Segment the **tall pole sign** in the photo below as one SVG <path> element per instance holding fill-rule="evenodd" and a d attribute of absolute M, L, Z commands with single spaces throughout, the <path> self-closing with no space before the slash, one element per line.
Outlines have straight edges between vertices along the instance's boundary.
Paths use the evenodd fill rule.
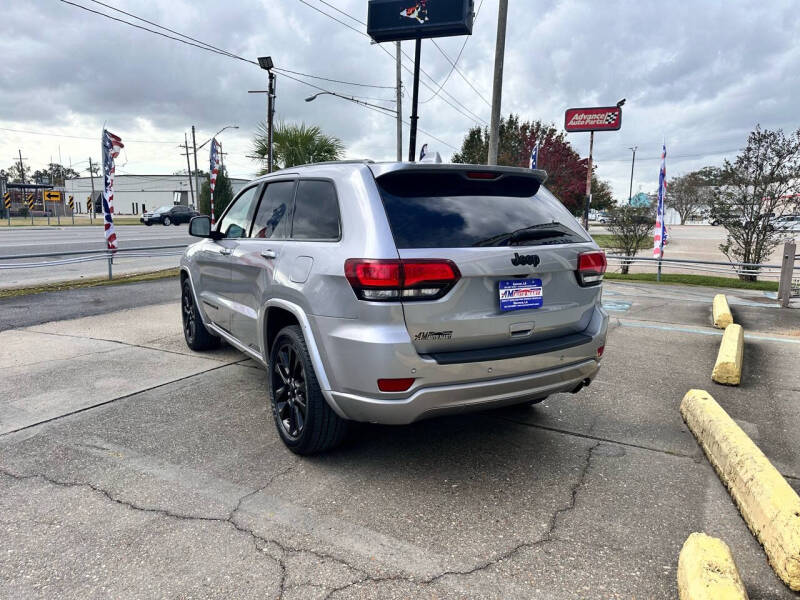
<path fill-rule="evenodd" d="M 625 102 L 623 98 L 617 105 L 609 107 L 570 108 L 565 111 L 565 129 L 568 133 L 575 132 L 590 132 L 589 154 L 587 165 L 586 192 L 586 200 L 583 213 L 582 223 L 584 228 L 588 230 L 588 220 L 591 201 L 591 187 L 594 131 L 615 131 L 621 129 L 622 117 L 622 112 L 621 108 Z"/>
<path fill-rule="evenodd" d="M 416 153 L 416 139 L 418 115 L 418 94 L 421 53 L 421 40 L 425 38 L 465 35 L 472 34 L 473 17 L 473 0 L 369 0 L 368 7 L 367 32 L 376 43 L 391 41 L 415 40 L 415 50 L 409 144 L 409 161 L 414 162 Z"/>

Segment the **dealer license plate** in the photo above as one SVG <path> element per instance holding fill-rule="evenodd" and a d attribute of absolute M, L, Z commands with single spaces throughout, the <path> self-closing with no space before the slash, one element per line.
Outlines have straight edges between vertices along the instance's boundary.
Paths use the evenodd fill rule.
<path fill-rule="evenodd" d="M 498 288 L 500 306 L 501 310 L 506 311 L 540 308 L 543 304 L 542 283 L 541 279 L 528 279 L 500 280 Z"/>

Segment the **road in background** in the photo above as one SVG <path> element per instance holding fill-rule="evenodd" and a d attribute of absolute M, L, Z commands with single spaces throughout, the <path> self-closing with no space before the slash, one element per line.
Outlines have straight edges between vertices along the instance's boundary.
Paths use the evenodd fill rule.
<path fill-rule="evenodd" d="M 85 250 L 104 250 L 106 246 L 102 227 L 92 226 L 44 227 L 0 229 L 0 256 L 46 253 L 70 252 Z M 0 288 L 13 288 L 107 276 L 108 267 L 107 260 L 100 260 L 91 262 L 20 269 L 0 270 Z M 117 228 L 119 247 L 125 249 L 193 243 L 196 239 L 188 235 L 187 225 L 169 226 L 155 225 L 150 227 L 141 226 L 121 226 Z M 179 256 L 159 257 L 114 258 L 113 269 L 115 275 L 149 272 L 176 267 L 179 263 Z M 18 262 L 45 262 L 61 258 L 54 256 L 50 258 L 22 259 Z M 0 265 L 9 263 L 2 261 Z"/>

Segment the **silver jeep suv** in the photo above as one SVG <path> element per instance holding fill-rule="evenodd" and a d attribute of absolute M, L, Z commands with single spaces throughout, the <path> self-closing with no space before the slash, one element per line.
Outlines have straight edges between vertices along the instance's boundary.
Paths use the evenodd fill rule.
<path fill-rule="evenodd" d="M 604 348 L 608 317 L 601 305 L 601 283 L 606 267 L 605 255 L 558 200 L 543 185 L 546 172 L 511 167 L 347 161 L 290 168 L 253 181 L 231 202 L 215 227 L 205 215 L 192 219 L 189 233 L 205 239 L 188 247 L 181 262 L 182 314 L 186 343 L 197 351 L 217 346 L 222 339 L 267 367 L 272 412 L 281 438 L 294 453 L 308 454 L 329 449 L 342 440 L 348 420 L 400 425 L 442 414 L 520 403 L 536 403 L 557 392 L 577 392 L 595 377 Z"/>

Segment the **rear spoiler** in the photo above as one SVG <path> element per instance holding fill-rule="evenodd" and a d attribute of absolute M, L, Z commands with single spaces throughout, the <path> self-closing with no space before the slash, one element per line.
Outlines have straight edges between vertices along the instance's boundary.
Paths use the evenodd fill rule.
<path fill-rule="evenodd" d="M 383 163 L 371 163 L 366 165 L 377 179 L 387 174 L 400 171 L 434 173 L 451 172 L 498 174 L 498 178 L 503 175 L 511 175 L 535 178 L 541 184 L 545 183 L 548 176 L 546 170 L 506 166 L 494 166 L 453 163 L 446 164 L 428 163 L 394 162 L 387 162 Z"/>

